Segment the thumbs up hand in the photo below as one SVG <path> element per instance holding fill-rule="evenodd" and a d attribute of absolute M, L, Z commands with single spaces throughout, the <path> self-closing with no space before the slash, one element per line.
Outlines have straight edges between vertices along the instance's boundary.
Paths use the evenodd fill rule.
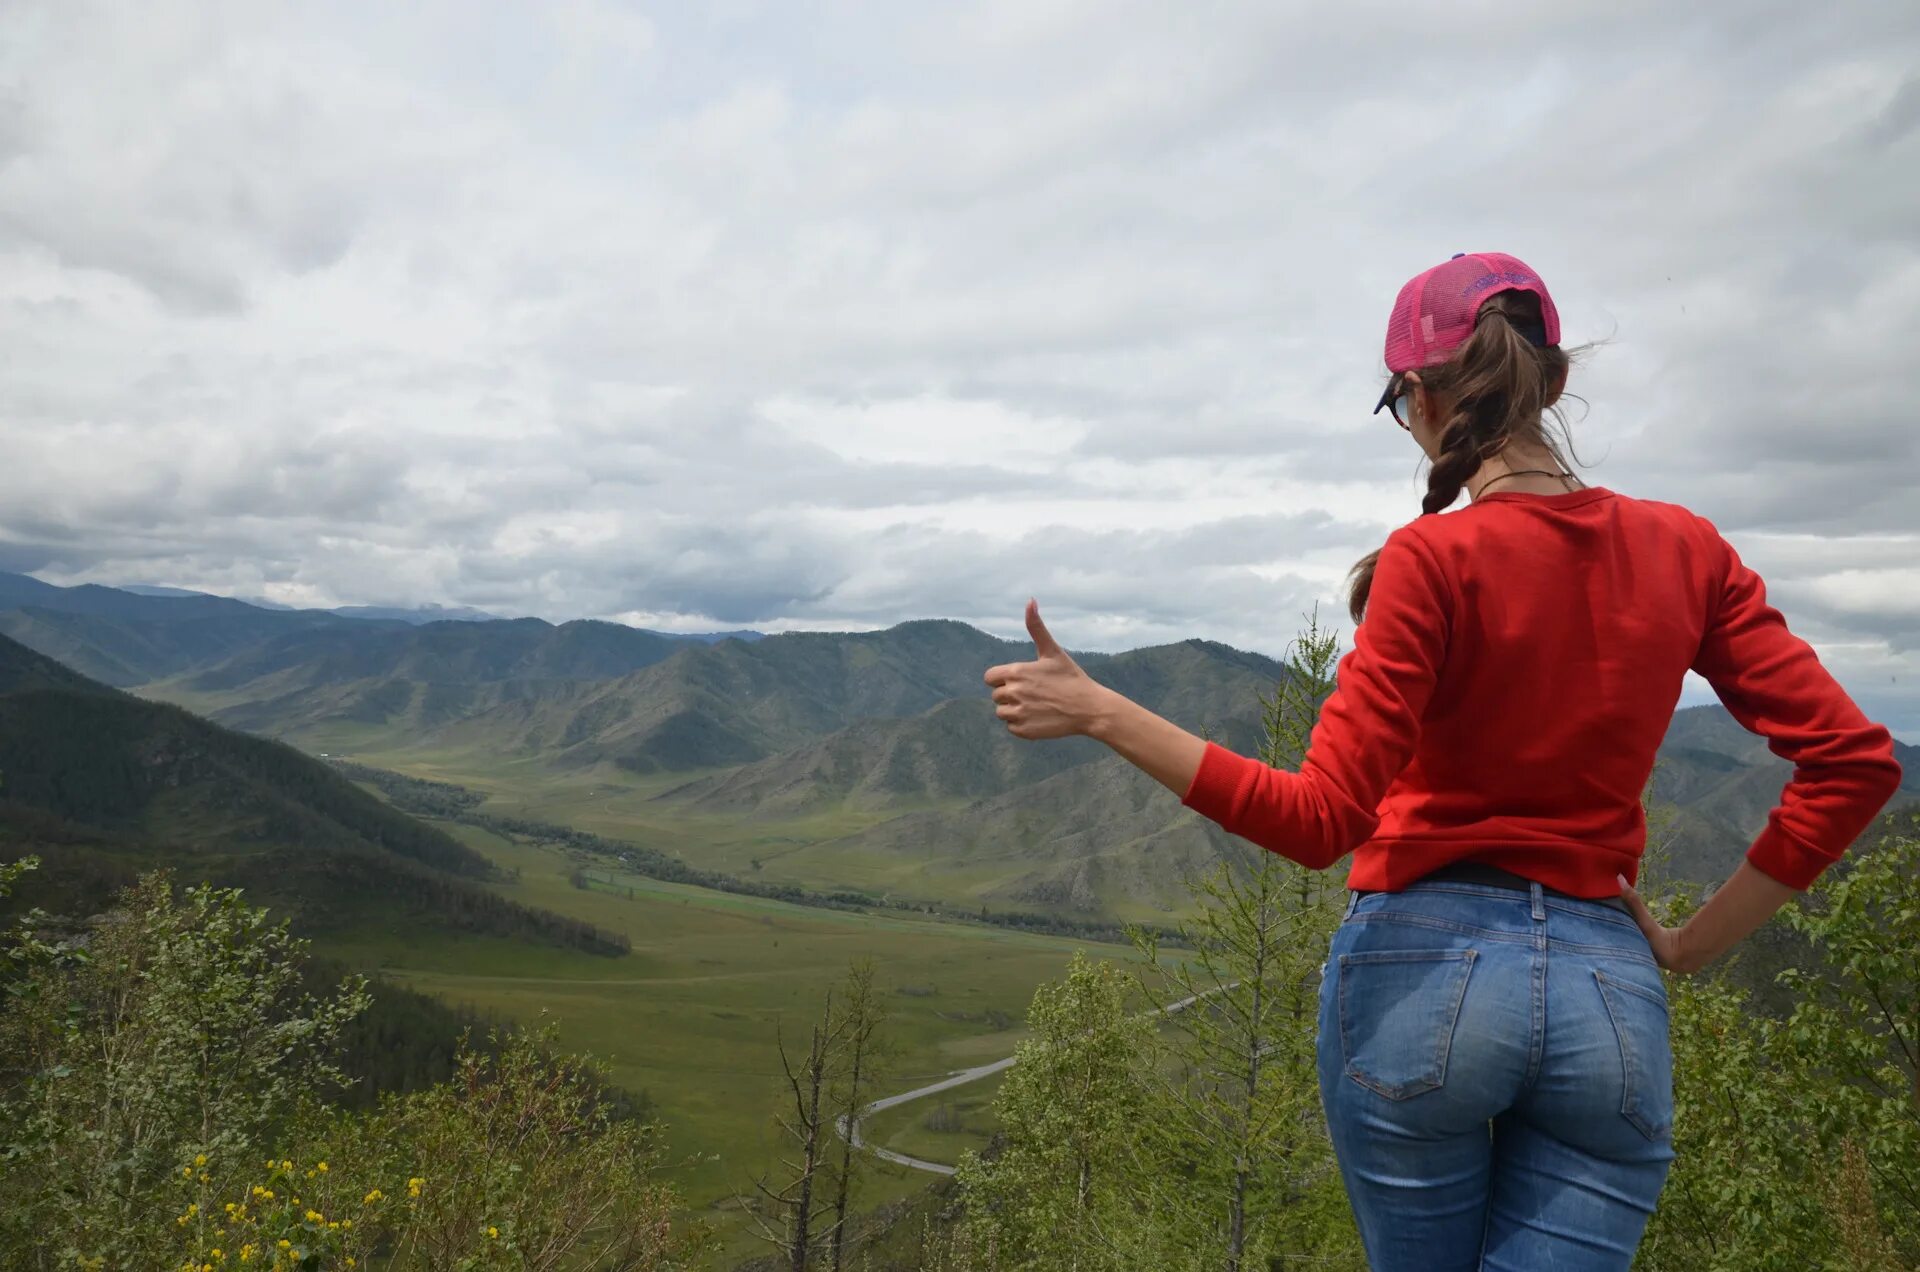
<path fill-rule="evenodd" d="M 1054 739 L 1088 732 L 1109 701 L 1112 691 L 1092 680 L 1056 642 L 1040 617 L 1037 601 L 1029 600 L 1025 616 L 1027 629 L 1036 647 L 1035 661 L 997 665 L 984 673 L 1000 718 L 1015 737 L 1032 740 Z"/>

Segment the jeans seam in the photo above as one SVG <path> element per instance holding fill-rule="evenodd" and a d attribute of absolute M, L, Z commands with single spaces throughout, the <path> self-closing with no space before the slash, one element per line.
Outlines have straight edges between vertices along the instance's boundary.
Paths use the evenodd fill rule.
<path fill-rule="evenodd" d="M 1532 936 L 1488 929 L 1423 914 L 1393 911 L 1354 914 L 1350 921 L 1355 923 L 1390 922 L 1430 928 L 1490 940 L 1531 942 Z"/>
<path fill-rule="evenodd" d="M 1638 924 L 1628 915 L 1622 914 L 1608 906 L 1599 905 L 1599 912 L 1574 906 L 1549 898 L 1546 903 L 1549 908 L 1580 917 L 1634 930 L 1638 930 Z"/>
<path fill-rule="evenodd" d="M 1636 1099 L 1638 1072 L 1636 1061 L 1637 1050 L 1630 1040 L 1630 1030 L 1624 1027 L 1607 992 L 1608 987 L 1624 989 L 1664 1008 L 1666 1004 L 1637 987 L 1615 978 L 1608 977 L 1599 969 L 1594 969 L 1604 1007 L 1615 1034 L 1622 1061 L 1623 1091 L 1620 1112 L 1649 1142 L 1661 1143 L 1662 1137 L 1641 1112 Z"/>
<path fill-rule="evenodd" d="M 1550 938 L 1550 947 L 1564 952 L 1598 956 L 1608 956 L 1658 967 L 1657 962 L 1651 956 L 1632 949 L 1625 949 L 1615 946 L 1598 945 L 1555 938 Z"/>
<path fill-rule="evenodd" d="M 1484 928 L 1430 915 L 1396 910 L 1349 914 L 1343 921 L 1351 923 L 1396 923 L 1459 934 L 1489 941 L 1538 945 L 1536 934 Z M 1657 966 L 1651 955 L 1630 947 L 1602 945 L 1571 941 L 1549 935 L 1546 945 L 1567 952 L 1623 958 L 1634 962 Z"/>

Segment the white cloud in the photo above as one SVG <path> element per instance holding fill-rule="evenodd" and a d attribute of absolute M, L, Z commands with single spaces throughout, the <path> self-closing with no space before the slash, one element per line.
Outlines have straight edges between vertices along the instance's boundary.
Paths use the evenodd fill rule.
<path fill-rule="evenodd" d="M 917 6 L 842 3 L 326 5 L 20 0 L 0 21 L 0 564 L 58 579 L 163 582 L 317 602 L 449 602 L 548 615 L 639 615 L 657 626 L 862 627 L 942 614 L 1017 636 L 1020 603 L 1037 593 L 1064 641 L 1109 648 L 1196 635 L 1275 652 L 1314 599 L 1331 606 L 1345 566 L 1417 510 L 1421 481 L 1407 441 L 1371 409 L 1385 308 L 1404 277 L 1458 249 L 1514 250 L 1553 280 L 1571 339 L 1611 338 L 1576 378 L 1592 409 L 1575 430 L 1598 483 L 1691 505 L 1722 526 L 1868 707 L 1920 737 L 1915 592 L 1920 520 L 1909 493 L 1920 455 L 1905 376 L 1920 318 L 1920 11 L 1864 0 L 1809 14 L 1795 4 L 1341 5 L 1060 0 Z"/>

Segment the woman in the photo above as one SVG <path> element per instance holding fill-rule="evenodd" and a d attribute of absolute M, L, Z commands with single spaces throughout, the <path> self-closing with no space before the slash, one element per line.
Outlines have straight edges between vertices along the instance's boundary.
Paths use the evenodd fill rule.
<path fill-rule="evenodd" d="M 1350 603 L 1358 627 L 1299 773 L 1281 772 L 1192 735 L 1089 679 L 1057 645 L 1028 603 L 1037 660 L 988 670 L 999 717 L 1022 739 L 1087 734 L 1103 741 L 1229 831 L 1316 869 L 1353 854 L 1346 917 L 1333 940 L 1321 991 L 1319 1065 L 1323 1105 L 1359 1229 L 1375 1271 L 1627 1269 L 1673 1157 L 1671 1063 L 1662 969 L 1689 973 L 1718 958 L 1814 880 L 1870 823 L 1901 781 L 1888 730 L 1870 722 L 1766 601 L 1762 583 L 1707 521 L 1683 509 L 1581 484 L 1545 430 L 1569 371 L 1554 305 L 1538 275 L 1512 256 L 1474 253 L 1428 269 L 1402 287 L 1387 326 L 1385 406 L 1432 462 L 1423 512 L 1354 569 Z M 1682 928 L 1663 928 L 1632 889 L 1646 832 L 1640 799 L 1689 668 L 1705 676 L 1734 717 L 1797 766 L 1779 804 L 1736 872 Z M 1464 489 L 1469 506 L 1441 517 Z"/>

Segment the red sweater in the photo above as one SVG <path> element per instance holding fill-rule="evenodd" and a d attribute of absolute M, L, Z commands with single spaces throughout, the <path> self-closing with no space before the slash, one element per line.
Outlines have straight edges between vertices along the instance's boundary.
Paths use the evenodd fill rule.
<path fill-rule="evenodd" d="M 1423 517 L 1391 534 L 1379 557 L 1368 607 L 1297 775 L 1209 744 L 1182 803 L 1248 840 L 1316 869 L 1354 852 L 1349 888 L 1396 890 L 1443 864 L 1464 859 L 1490 863 L 1578 897 L 1617 895 L 1616 872 L 1635 880 L 1647 830 L 1640 800 L 1689 668 L 1703 675 L 1735 718 L 1796 769 L 1747 859 L 1774 879 L 1803 890 L 1868 826 L 1902 780 L 1888 730 L 1870 722 L 1765 598 L 1764 586 L 1709 522 L 1675 505 L 1638 500 L 1596 488 L 1561 494 L 1491 493 L 1456 513 Z"/>

